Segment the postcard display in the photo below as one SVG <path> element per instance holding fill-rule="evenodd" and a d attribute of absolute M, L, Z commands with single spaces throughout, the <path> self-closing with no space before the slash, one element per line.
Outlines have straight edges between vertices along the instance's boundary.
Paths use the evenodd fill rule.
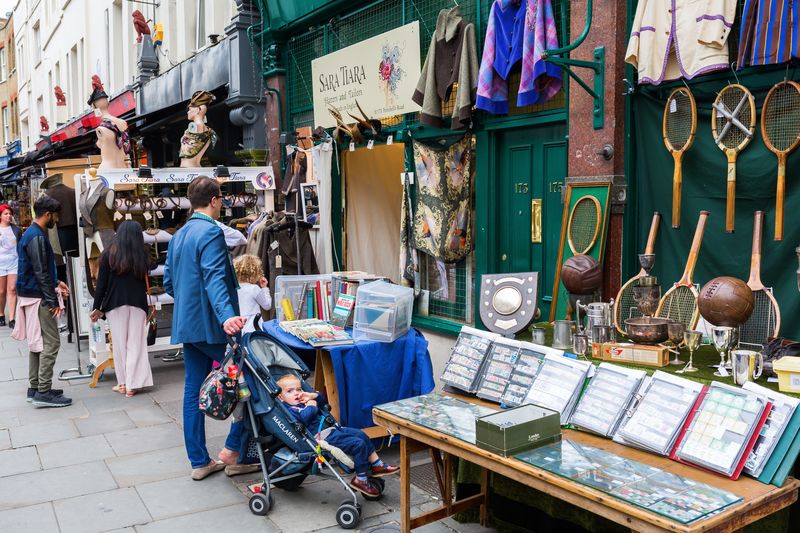
<path fill-rule="evenodd" d="M 503 395 L 500 399 L 500 403 L 511 407 L 515 407 L 523 404 L 531 387 L 537 375 L 547 351 L 546 349 L 530 343 L 522 342 L 517 362 L 512 371 Z"/>
<path fill-rule="evenodd" d="M 462 327 L 461 331 L 441 377 L 441 381 L 449 385 L 470 393 L 475 393 L 483 364 L 489 352 L 492 342 L 499 337 L 498 335 L 468 327 Z"/>
<path fill-rule="evenodd" d="M 634 370 L 606 363 L 601 363 L 580 399 L 570 420 L 572 425 L 598 434 L 602 436 L 610 437 L 616 430 L 620 422 L 634 398 L 635 394 L 644 380 L 646 373 L 640 370 Z"/>
<path fill-rule="evenodd" d="M 561 424 L 565 425 L 569 419 L 574 408 L 586 379 L 594 367 L 589 361 L 580 361 L 557 355 L 547 354 L 526 398 L 527 402 L 559 412 L 561 416 Z"/>
<path fill-rule="evenodd" d="M 609 495 L 682 523 L 688 523 L 743 500 L 735 494 L 593 447 L 568 440 L 516 454 L 513 458 L 603 492 Z M 437 393 L 395 401 L 374 408 L 471 444 L 476 444 L 476 419 L 498 411 Z"/>
<path fill-rule="evenodd" d="M 590 446 L 569 440 L 563 441 L 519 454 L 515 458 L 555 474 L 590 487 L 627 502 L 684 524 L 697 520 L 742 500 L 739 495 L 702 483 Z"/>
<path fill-rule="evenodd" d="M 692 464 L 727 476 L 734 480 L 738 478 L 772 407 L 772 403 L 763 397 L 742 389 L 713 381 L 701 394 L 695 407 L 690 414 L 686 425 L 671 458 Z"/>
<path fill-rule="evenodd" d="M 669 455 L 692 407 L 703 388 L 702 384 L 681 378 L 662 371 L 656 371 L 653 376 L 646 379 L 637 405 L 627 413 L 613 439 L 623 444 L 633 446 L 661 455 Z"/>
<path fill-rule="evenodd" d="M 753 477 L 759 478 L 764 470 L 768 460 L 776 448 L 778 442 L 786 431 L 800 401 L 800 400 L 783 395 L 748 381 L 742 388 L 760 395 L 772 404 L 772 409 L 757 439 L 755 444 L 744 465 L 744 472 Z"/>
<path fill-rule="evenodd" d="M 495 402 L 499 402 L 506 389 L 513 371 L 520 355 L 521 343 L 516 340 L 497 338 L 491 346 L 487 357 L 484 370 L 476 393 L 478 397 Z"/>

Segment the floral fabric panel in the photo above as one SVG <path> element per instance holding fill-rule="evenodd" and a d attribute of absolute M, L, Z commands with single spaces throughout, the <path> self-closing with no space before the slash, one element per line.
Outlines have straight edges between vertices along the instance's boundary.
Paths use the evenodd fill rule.
<path fill-rule="evenodd" d="M 466 257 L 472 250 L 473 244 L 472 181 L 472 135 L 465 135 L 461 140 L 444 149 L 430 147 L 415 141 L 413 145 L 417 180 L 417 195 L 414 213 L 414 247 L 446 263 L 455 263 Z"/>

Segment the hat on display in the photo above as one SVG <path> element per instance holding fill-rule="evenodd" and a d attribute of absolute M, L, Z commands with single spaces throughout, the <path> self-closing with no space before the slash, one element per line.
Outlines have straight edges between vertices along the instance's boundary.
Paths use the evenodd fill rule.
<path fill-rule="evenodd" d="M 40 189 L 45 190 L 55 186 L 63 183 L 63 174 L 59 172 L 51 175 L 42 181 L 40 185 Z"/>
<path fill-rule="evenodd" d="M 107 94 L 104 90 L 103 84 L 98 75 L 92 75 L 92 92 L 88 100 L 88 105 L 93 106 L 95 101 L 105 98 L 107 99 L 109 98 Z"/>
<path fill-rule="evenodd" d="M 208 105 L 216 100 L 216 97 L 211 93 L 207 91 L 201 90 L 193 93 L 188 105 L 190 107 L 199 107 L 204 105 Z"/>

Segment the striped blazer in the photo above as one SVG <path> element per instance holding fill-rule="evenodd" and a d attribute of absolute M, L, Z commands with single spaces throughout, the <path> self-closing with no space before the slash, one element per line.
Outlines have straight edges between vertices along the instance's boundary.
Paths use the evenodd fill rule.
<path fill-rule="evenodd" d="M 739 68 L 749 65 L 764 65 L 781 63 L 789 61 L 793 57 L 798 57 L 798 42 L 800 38 L 800 0 L 745 0 L 741 19 L 740 34 L 740 40 L 737 64 Z"/>
<path fill-rule="evenodd" d="M 637 69 L 639 83 L 656 85 L 666 80 L 673 80 L 683 77 L 689 79 L 710 71 L 728 68 L 729 64 L 727 40 L 733 25 L 737 0 L 639 0 L 626 53 L 625 61 Z"/>

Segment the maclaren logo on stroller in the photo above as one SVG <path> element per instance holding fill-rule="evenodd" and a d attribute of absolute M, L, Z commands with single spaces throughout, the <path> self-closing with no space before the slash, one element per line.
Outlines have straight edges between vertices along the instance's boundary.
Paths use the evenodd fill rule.
<path fill-rule="evenodd" d="M 299 442 L 301 440 L 295 436 L 293 432 L 286 426 L 282 420 L 277 417 L 277 415 L 273 415 L 272 421 L 283 431 L 283 433 L 290 438 L 295 442 Z"/>

